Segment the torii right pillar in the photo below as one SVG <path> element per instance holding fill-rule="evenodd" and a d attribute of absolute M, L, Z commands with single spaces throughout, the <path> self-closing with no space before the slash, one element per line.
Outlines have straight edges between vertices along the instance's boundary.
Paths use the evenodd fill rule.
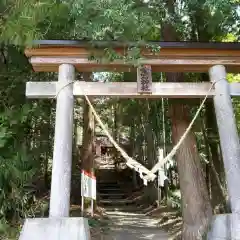
<path fill-rule="evenodd" d="M 208 235 L 208 240 L 212 240 L 229 239 L 233 240 L 240 239 L 240 144 L 236 124 L 232 103 L 230 92 L 229 85 L 226 79 L 226 70 L 224 66 L 220 65 L 217 65 L 210 68 L 209 73 L 211 82 L 215 83 L 215 95 L 213 99 L 214 103 L 216 116 L 220 139 L 220 143 L 222 152 L 224 165 L 227 184 L 228 191 L 229 201 L 231 208 L 231 213 L 227 214 L 223 214 L 214 216 L 209 234 Z"/>

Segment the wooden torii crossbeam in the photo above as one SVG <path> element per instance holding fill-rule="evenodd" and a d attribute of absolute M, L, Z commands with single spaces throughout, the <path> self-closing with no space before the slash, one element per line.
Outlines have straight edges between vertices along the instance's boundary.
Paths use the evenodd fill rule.
<path fill-rule="evenodd" d="M 51 41 L 47 40 L 34 42 L 39 46 L 26 49 L 25 53 L 32 65 L 34 71 L 43 72 L 59 72 L 58 82 L 28 82 L 26 86 L 26 96 L 30 98 L 51 98 L 56 97 L 57 101 L 52 175 L 50 205 L 50 217 L 65 217 L 69 216 L 72 152 L 73 116 L 73 96 L 97 96 L 149 98 L 165 97 L 170 98 L 202 98 L 207 95 L 213 98 L 217 121 L 228 189 L 232 212 L 230 216 L 219 217 L 214 223 L 212 231 L 215 235 L 210 239 L 228 238 L 225 234 L 231 230 L 231 238 L 236 239 L 240 238 L 239 232 L 228 228 L 225 222 L 230 219 L 232 226 L 240 226 L 239 216 L 240 210 L 240 191 L 236 190 L 240 181 L 240 146 L 232 104 L 231 96 L 240 96 L 240 83 L 229 84 L 226 79 L 226 72 L 240 72 L 240 43 L 200 43 L 178 42 L 154 42 L 161 47 L 160 52 L 154 54 L 142 45 L 141 51 L 142 57 L 138 62 L 143 66 L 137 68 L 128 62 L 119 60 L 107 63 L 106 62 L 90 61 L 88 57 L 93 53 L 102 54 L 105 47 L 113 46 L 116 52 L 123 54 L 127 46 L 116 42 L 107 43 L 103 42 L 94 43 L 95 48 L 87 42 L 77 41 Z M 138 71 L 138 78 L 137 82 L 100 83 L 96 82 L 83 82 L 75 81 L 75 70 L 80 72 L 115 71 L 121 72 Z M 151 71 L 156 72 L 209 72 L 211 82 L 215 83 L 214 88 L 209 91 L 211 83 L 152 83 Z M 129 44 L 133 46 L 134 42 Z"/>
<path fill-rule="evenodd" d="M 147 95 L 144 91 L 144 95 L 140 89 L 141 82 L 109 82 L 105 83 L 99 82 L 95 82 L 75 81 L 73 84 L 73 96 L 77 97 L 81 97 L 85 95 L 92 97 L 99 97 L 103 96 L 108 97 L 133 98 L 198 98 L 202 98 L 208 95 L 211 99 L 215 94 L 214 88 L 208 93 L 212 83 L 204 83 L 206 82 L 198 83 L 183 82 L 179 83 L 152 83 L 151 91 Z M 56 81 L 52 82 L 27 82 L 26 87 L 26 96 L 29 98 L 55 98 L 60 88 L 57 86 L 62 86 Z M 229 84 L 231 96 L 240 96 L 240 83 L 233 83 Z"/>
<path fill-rule="evenodd" d="M 160 51 L 154 54 L 150 49 L 143 46 L 141 51 L 142 57 L 139 61 L 139 63 L 151 66 L 153 72 L 207 72 L 211 66 L 218 65 L 224 65 L 228 72 L 238 72 L 240 64 L 240 43 L 210 43 L 188 42 L 149 42 L 160 47 Z M 37 47 L 26 49 L 25 53 L 33 67 L 34 70 L 40 72 L 58 72 L 59 65 L 68 63 L 74 66 L 78 72 L 98 72 L 111 71 L 123 72 L 136 71 L 136 68 L 130 63 L 118 60 L 110 63 L 93 61 L 88 60 L 92 54 L 102 55 L 106 47 L 108 48 L 112 46 L 115 51 L 123 56 L 126 51 L 127 47 L 137 45 L 134 43 L 129 43 L 128 45 L 116 42 L 96 42 L 90 43 L 83 41 L 46 40 L 44 41 L 35 41 L 34 43 Z"/>

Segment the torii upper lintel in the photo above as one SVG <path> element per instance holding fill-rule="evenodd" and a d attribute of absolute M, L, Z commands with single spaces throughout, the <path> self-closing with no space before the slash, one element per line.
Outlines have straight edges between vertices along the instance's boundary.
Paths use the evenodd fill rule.
<path fill-rule="evenodd" d="M 160 47 L 160 51 L 154 54 L 150 49 L 142 45 L 142 59 L 139 60 L 139 63 L 144 64 L 151 65 L 153 72 L 207 72 L 211 66 L 218 65 L 225 65 L 227 72 L 239 72 L 240 68 L 240 43 L 212 42 L 148 42 L 148 44 L 154 44 Z M 33 43 L 38 46 L 25 49 L 25 53 L 33 67 L 34 71 L 43 72 L 58 72 L 59 65 L 64 64 L 69 64 L 74 65 L 77 71 L 84 72 L 110 71 L 123 72 L 135 71 L 137 69 L 131 64 L 120 60 L 106 63 L 93 61 L 89 61 L 89 56 L 94 53 L 97 53 L 101 55 L 106 47 L 111 47 L 120 54 L 124 54 L 127 47 L 136 45 L 136 43 L 129 43 L 127 44 L 114 41 L 109 42 L 101 41 L 94 42 L 61 40 L 40 40 Z"/>

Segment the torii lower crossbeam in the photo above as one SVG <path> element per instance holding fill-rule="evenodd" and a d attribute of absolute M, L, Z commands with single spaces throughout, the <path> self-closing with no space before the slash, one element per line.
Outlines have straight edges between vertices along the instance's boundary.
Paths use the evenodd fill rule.
<path fill-rule="evenodd" d="M 73 96 L 83 96 L 85 95 L 93 97 L 97 97 L 104 96 L 109 97 L 132 98 L 162 98 L 160 97 L 169 98 L 202 98 L 206 96 L 213 97 L 215 93 L 214 87 L 209 93 L 209 89 L 211 88 L 211 83 L 204 83 L 206 82 L 198 83 L 183 82 L 181 83 L 152 83 L 152 92 L 148 94 L 143 94 L 138 92 L 137 87 L 137 82 L 108 82 L 110 83 L 92 82 L 77 81 L 73 83 Z M 63 86 L 57 82 L 28 82 L 26 86 L 26 96 L 29 98 L 53 98 L 56 96 Z M 240 83 L 230 83 L 230 92 L 231 96 L 240 96 Z"/>

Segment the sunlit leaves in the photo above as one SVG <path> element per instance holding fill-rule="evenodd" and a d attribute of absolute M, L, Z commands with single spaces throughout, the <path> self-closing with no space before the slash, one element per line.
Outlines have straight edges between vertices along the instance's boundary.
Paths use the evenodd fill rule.
<path fill-rule="evenodd" d="M 15 1 L 10 1 L 3 6 L 2 7 L 2 17 L 0 17 L 0 40 L 7 43 L 11 43 L 16 45 L 20 45 L 24 44 L 31 45 L 34 39 L 42 39 L 48 32 L 51 27 L 59 21 L 54 22 L 57 19 L 61 20 L 64 16 L 64 20 L 68 19 L 68 15 L 61 15 L 66 8 L 67 4 L 58 3 L 53 0 L 17 0 Z M 45 27 L 43 29 L 39 27 Z M 65 21 L 60 21 L 63 23 Z"/>
<path fill-rule="evenodd" d="M 240 74 L 234 74 L 231 73 L 227 74 L 227 79 L 230 83 L 235 82 L 240 82 Z"/>
<path fill-rule="evenodd" d="M 120 0 L 116 1 L 91 0 L 87 1 L 74 1 L 72 8 L 72 13 L 75 18 L 75 27 L 74 32 L 76 35 L 75 37 L 83 39 L 100 40 L 117 40 L 124 41 L 135 40 L 139 40 L 145 37 L 150 31 L 154 25 L 154 21 L 148 11 L 143 12 L 139 11 L 134 1 L 130 1 Z"/>
<path fill-rule="evenodd" d="M 75 0 L 67 1 L 41 0 L 18 0 L 16 1 L 8 1 L 12 4 L 3 4 L 3 12 L 0 18 L 0 27 L 1 33 L 0 37 L 3 41 L 18 44 L 26 44 L 31 45 L 32 39 L 60 38 L 94 40 L 108 40 L 129 41 L 154 40 L 160 40 L 160 35 L 161 25 L 167 21 L 173 24 L 183 40 L 191 39 L 193 31 L 197 32 L 202 35 L 204 33 L 208 39 L 219 39 L 219 36 L 230 31 L 236 32 L 239 27 L 236 23 L 239 16 L 236 12 L 236 6 L 229 1 L 221 0 L 205 0 L 195 1 L 189 0 L 179 1 L 173 6 L 174 12 L 168 12 L 164 1 L 157 1 L 117 0 Z"/>

